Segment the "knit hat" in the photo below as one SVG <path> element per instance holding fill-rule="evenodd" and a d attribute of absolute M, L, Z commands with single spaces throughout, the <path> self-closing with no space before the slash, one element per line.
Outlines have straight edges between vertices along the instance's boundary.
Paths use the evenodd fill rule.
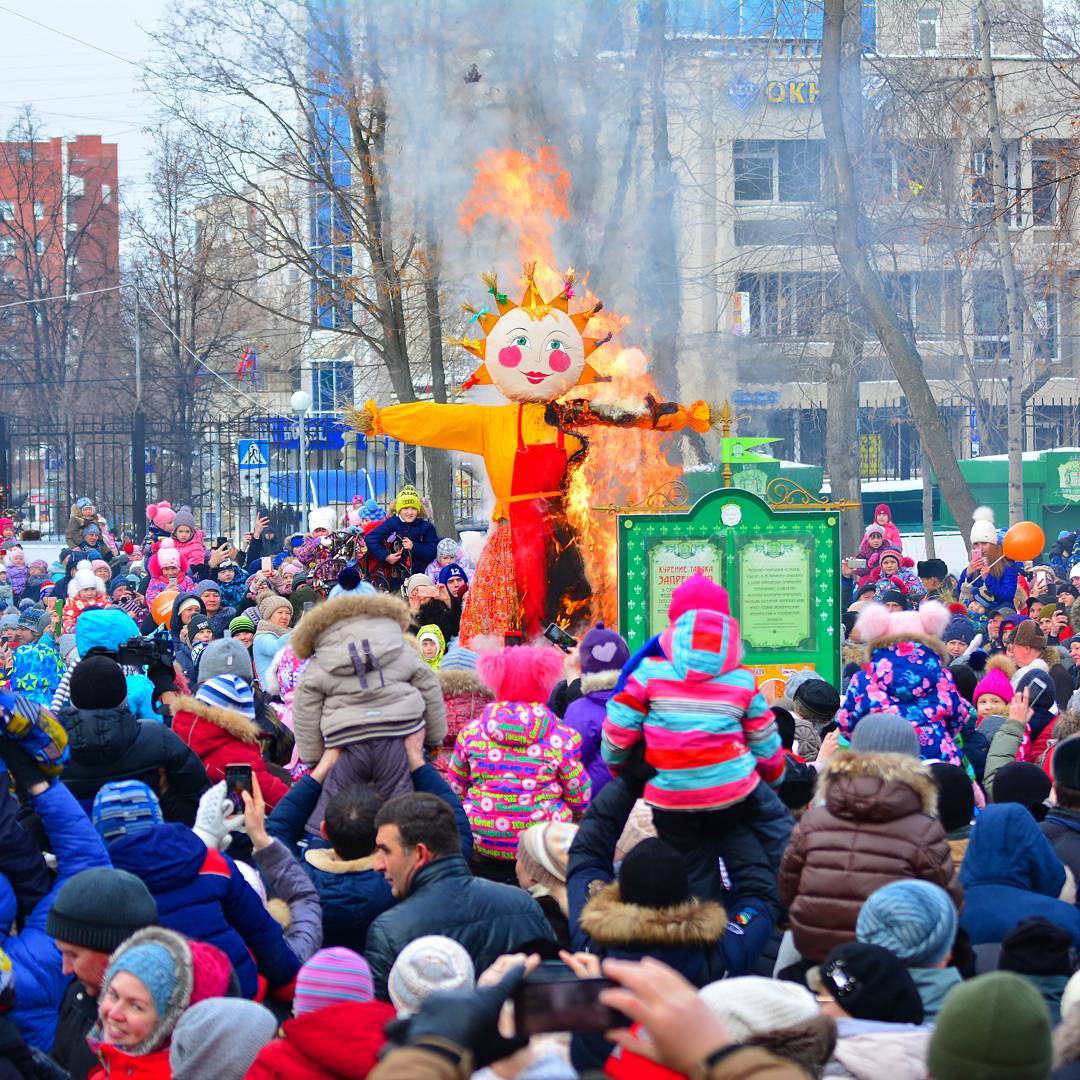
<path fill-rule="evenodd" d="M 196 525 L 193 513 L 190 507 L 185 505 L 175 512 L 173 523 L 173 532 L 175 533 L 176 528 L 183 526 L 190 527 L 194 533 Z"/>
<path fill-rule="evenodd" d="M 1002 940 L 998 966 L 998 970 L 1011 971 L 1021 975 L 1037 976 L 1068 977 L 1072 974 L 1071 949 L 1071 933 L 1042 917 L 1029 917 L 1021 920 Z"/>
<path fill-rule="evenodd" d="M 910 879 L 894 881 L 875 890 L 860 908 L 856 926 L 857 941 L 885 948 L 909 967 L 934 967 L 948 955 L 954 944 L 958 922 L 956 906 L 940 886 L 926 881 Z"/>
<path fill-rule="evenodd" d="M 803 1025 L 820 1015 L 820 1008 L 813 994 L 803 985 L 793 982 L 770 979 L 759 976 L 746 976 L 719 980 L 708 984 L 699 991 L 699 998 L 722 1020 L 724 1028 L 734 1043 L 744 1043 L 753 1036 Z"/>
<path fill-rule="evenodd" d="M 674 621 L 689 610 L 709 610 L 730 616 L 730 605 L 728 593 L 723 587 L 713 582 L 699 572 L 690 577 L 675 588 L 671 596 L 668 613 L 669 620 Z"/>
<path fill-rule="evenodd" d="M 364 502 L 360 508 L 360 516 L 362 521 L 377 521 L 382 519 L 386 516 L 380 505 L 373 498 L 369 498 Z"/>
<path fill-rule="evenodd" d="M 255 719 L 255 705 L 251 683 L 238 675 L 216 675 L 208 679 L 199 686 L 195 696 L 200 701 L 211 706 L 236 712 L 250 720 Z"/>
<path fill-rule="evenodd" d="M 970 780 L 961 767 L 944 762 L 932 762 L 929 767 L 931 775 L 938 788 L 938 817 L 945 833 L 951 833 L 970 824 L 974 815 L 975 804 L 974 791 Z"/>
<path fill-rule="evenodd" d="M 289 613 L 291 618 L 293 613 L 291 604 L 287 598 L 274 594 L 264 596 L 258 605 L 258 609 L 260 620 L 269 620 L 272 614 L 277 610 L 286 609 Z"/>
<path fill-rule="evenodd" d="M 221 586 L 216 580 L 210 579 L 205 579 L 197 584 L 194 590 L 194 594 L 201 597 L 208 592 L 214 592 L 221 593 Z"/>
<path fill-rule="evenodd" d="M 1080 791 L 1080 735 L 1075 735 L 1061 741 L 1054 748 L 1051 760 L 1051 769 L 1054 785 L 1074 791 Z"/>
<path fill-rule="evenodd" d="M 947 564 L 941 559 L 934 558 L 923 561 L 918 561 L 916 565 L 916 573 L 919 578 L 932 578 L 945 579 L 949 572 Z"/>
<path fill-rule="evenodd" d="M 415 487 L 407 485 L 400 489 L 395 500 L 395 513 L 399 512 L 404 509 L 412 508 L 422 513 L 423 508 L 423 504 L 419 494 Z"/>
<path fill-rule="evenodd" d="M 948 994 L 937 1017 L 927 1056 L 928 1072 L 937 1080 L 967 1080 L 976 1076 L 981 1080 L 1046 1080 L 1052 1065 L 1051 1024 L 1049 1013 L 1040 992 L 1026 979 L 1011 972 L 994 971 L 957 985 Z"/>
<path fill-rule="evenodd" d="M 274 1039 L 278 1026 L 276 1017 L 264 1006 L 242 998 L 224 998 L 216 997 L 201 1001 L 186 1010 L 173 1031 L 169 1051 L 169 1063 L 173 1080 L 205 1080 L 208 1076 L 218 1080 L 241 1080 L 251 1067 L 261 1049 Z"/>
<path fill-rule="evenodd" d="M 440 570 L 438 574 L 438 580 L 440 584 L 447 585 L 451 579 L 458 578 L 462 579 L 468 582 L 468 575 L 461 565 L 457 563 L 451 563 Z"/>
<path fill-rule="evenodd" d="M 1032 648 L 1040 651 L 1046 648 L 1047 640 L 1037 623 L 1030 619 L 1024 619 L 1016 628 L 1012 644 Z"/>
<path fill-rule="evenodd" d="M 240 632 L 245 632 L 254 633 L 256 628 L 253 620 L 247 614 L 241 614 L 232 619 L 228 625 L 228 629 L 230 636 Z M 205 663 L 205 656 L 202 661 Z"/>
<path fill-rule="evenodd" d="M 790 699 L 794 700 L 799 688 L 805 683 L 812 681 L 825 681 L 821 675 L 811 668 L 796 670 L 787 680 L 785 688 L 785 696 Z"/>
<path fill-rule="evenodd" d="M 93 655 L 79 661 L 71 672 L 69 684 L 70 700 L 75 709 L 111 709 L 122 705 L 127 698 L 128 688 L 124 672 L 118 663 L 110 657 L 102 655 Z"/>
<path fill-rule="evenodd" d="M 107 842 L 128 834 L 144 830 L 163 822 L 163 817 L 157 795 L 144 783 L 133 780 L 123 780 L 104 784 L 97 793 L 93 801 L 91 815 L 92 824 L 99 835 Z"/>
<path fill-rule="evenodd" d="M 76 508 L 80 511 L 94 506 L 93 500 L 88 497 L 80 497 L 75 501 Z"/>
<path fill-rule="evenodd" d="M 440 671 L 458 670 L 476 671 L 478 656 L 476 652 L 455 642 L 449 646 L 440 666 Z"/>
<path fill-rule="evenodd" d="M 978 632 L 975 624 L 966 618 L 957 616 L 950 620 L 941 635 L 942 641 L 947 642 L 955 640 L 962 641 L 965 645 L 969 645 Z"/>
<path fill-rule="evenodd" d="M 209 629 L 212 631 L 209 618 L 204 614 L 200 612 L 192 617 L 187 624 L 188 641 L 191 642 L 196 634 L 202 630 Z"/>
<path fill-rule="evenodd" d="M 642 841 L 629 851 L 622 862 L 617 875 L 621 900 L 626 903 L 656 909 L 670 907 L 687 901 L 690 896 L 690 888 L 684 859 L 680 852 L 659 838 L 653 837 Z"/>
<path fill-rule="evenodd" d="M 630 658 L 630 651 L 625 639 L 615 631 L 607 629 L 601 621 L 586 633 L 581 642 L 579 650 L 581 675 L 585 675 L 610 670 L 621 670 Z"/>
<path fill-rule="evenodd" d="M 577 833 L 577 826 L 570 823 L 549 821 L 537 823 L 519 834 L 517 857 L 523 869 L 537 883 L 549 888 L 564 885 L 567 881 L 569 849 Z"/>
<path fill-rule="evenodd" d="M 996 667 L 988 667 L 988 669 L 976 686 L 972 696 L 972 704 L 977 706 L 979 698 L 985 694 L 992 694 L 997 696 L 1007 703 L 1011 702 L 1014 692 L 1009 677 L 1000 669 Z"/>
<path fill-rule="evenodd" d="M 198 664 L 198 685 L 201 686 L 216 676 L 235 676 L 249 684 L 254 680 L 254 674 L 251 657 L 246 647 L 238 640 L 227 638 L 210 642 L 202 653 Z M 244 619 L 249 625 L 254 633 L 254 623 L 245 616 L 239 616 L 230 623 L 230 632 L 248 627 L 233 625 Z"/>
<path fill-rule="evenodd" d="M 158 566 L 162 569 L 169 567 L 173 567 L 179 569 L 181 566 L 181 555 L 170 537 L 163 539 L 156 553 L 156 558 Z"/>
<path fill-rule="evenodd" d="M 173 956 L 163 944 L 147 941 L 127 948 L 109 963 L 103 982 L 104 989 L 118 973 L 126 972 L 134 976 L 145 986 L 153 1001 L 159 1018 L 167 1015 L 176 986 Z"/>
<path fill-rule="evenodd" d="M 855 727 L 850 740 L 852 750 L 861 753 L 898 753 L 907 755 L 917 759 L 921 757 L 918 736 L 912 724 L 902 717 L 894 713 L 872 712 L 862 718 Z"/>
<path fill-rule="evenodd" d="M 423 586 L 433 587 L 435 584 L 431 578 L 425 574 L 417 573 L 412 575 L 406 580 L 404 590 L 406 596 L 410 595 L 416 588 Z"/>
<path fill-rule="evenodd" d="M 121 577 L 112 583 L 110 591 L 110 595 L 115 596 L 118 591 L 122 588 L 126 588 L 130 591 L 134 591 L 134 586 L 128 577 Z"/>
<path fill-rule="evenodd" d="M 900 610 L 907 611 L 911 610 L 911 605 L 906 595 L 898 590 L 888 590 L 880 598 L 882 604 L 886 606 L 893 605 Z"/>
<path fill-rule="evenodd" d="M 994 516 L 992 508 L 984 506 L 976 508 L 973 515 L 974 522 L 970 535 L 970 544 L 982 543 L 997 544 L 997 532 L 994 525 Z"/>
<path fill-rule="evenodd" d="M 293 1011 L 296 1017 L 318 1009 L 348 1001 L 363 1002 L 373 1000 L 374 990 L 371 972 L 366 959 L 344 946 L 320 949 L 303 964 L 296 978 Z"/>
<path fill-rule="evenodd" d="M 73 598 L 84 589 L 93 588 L 99 595 L 104 595 L 106 590 L 105 583 L 93 573 L 90 561 L 82 560 L 77 565 L 76 570 L 68 584 L 67 594 L 69 599 Z"/>
<path fill-rule="evenodd" d="M 789 687 L 788 693 L 792 696 L 800 715 L 813 722 L 824 723 L 832 720 L 839 709 L 841 703 L 839 695 L 835 688 L 820 677 L 802 680 L 792 692 Z"/>
<path fill-rule="evenodd" d="M 436 552 L 437 558 L 448 557 L 456 558 L 458 551 L 458 541 L 450 536 L 439 540 L 437 546 Z"/>
<path fill-rule="evenodd" d="M 1045 800 L 1049 797 L 1052 787 L 1050 778 L 1042 768 L 1032 762 L 1010 761 L 997 772 L 993 779 L 991 791 L 992 801 L 997 804 L 1010 803 L 1017 803 L 1027 808 L 1038 821 L 1044 820 L 1048 810 Z"/>
<path fill-rule="evenodd" d="M 29 629 L 35 633 L 39 633 L 39 625 L 42 617 L 45 613 L 42 608 L 34 607 L 32 604 L 22 611 L 18 621 L 19 628 Z"/>
<path fill-rule="evenodd" d="M 1080 1003 L 1080 971 L 1078 971 L 1071 976 L 1066 985 L 1062 994 L 1060 1005 L 1060 1014 L 1062 1018 L 1066 1017 L 1073 1007 Z"/>
<path fill-rule="evenodd" d="M 475 982 L 474 966 L 469 953 L 457 941 L 438 935 L 425 935 L 413 940 L 399 952 L 388 976 L 388 995 L 400 1016 L 408 1016 L 418 1011 L 425 1000 L 435 992 L 471 989 Z"/>
<path fill-rule="evenodd" d="M 334 531 L 337 515 L 332 507 L 320 507 L 309 511 L 308 516 L 308 529 L 310 533 L 322 529 L 329 533 Z"/>
<path fill-rule="evenodd" d="M 177 599 L 175 611 L 175 616 L 178 621 L 181 615 L 186 611 L 193 608 L 200 613 L 204 611 L 201 600 L 193 594 L 189 594 Z"/>
<path fill-rule="evenodd" d="M 101 526 L 96 522 L 92 521 L 82 526 L 82 531 L 84 538 L 88 538 L 92 536 L 101 536 Z"/>
<path fill-rule="evenodd" d="M 856 1019 L 896 1023 L 922 1024 L 924 1016 L 922 1001 L 911 976 L 901 961 L 890 951 L 880 946 L 856 941 L 835 947 L 820 967 L 807 976 L 812 987 L 817 980 L 843 1010 Z"/>
<path fill-rule="evenodd" d="M 1046 711 L 1057 716 L 1056 692 L 1053 682 L 1048 672 L 1036 668 L 1032 668 L 1024 673 L 1016 682 L 1014 689 L 1016 695 L 1022 695 L 1026 688 L 1029 694 L 1029 704 L 1033 709 Z"/>
<path fill-rule="evenodd" d="M 158 917 L 155 900 L 142 880 L 130 872 L 110 867 L 94 867 L 76 873 L 61 886 L 49 911 L 45 928 L 48 935 L 70 944 L 104 953 L 111 953 L 136 930 L 157 923 Z"/>

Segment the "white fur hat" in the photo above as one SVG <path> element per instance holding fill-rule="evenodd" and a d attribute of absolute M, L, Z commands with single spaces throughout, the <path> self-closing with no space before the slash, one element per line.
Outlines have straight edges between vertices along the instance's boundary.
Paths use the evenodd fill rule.
<path fill-rule="evenodd" d="M 308 517 L 308 526 L 309 532 L 313 532 L 317 529 L 321 528 L 333 533 L 336 524 L 337 516 L 332 507 L 319 507 L 309 512 Z"/>
<path fill-rule="evenodd" d="M 770 979 L 758 976 L 747 976 L 721 980 L 708 984 L 699 992 L 699 996 L 714 1014 L 720 1017 L 726 1030 L 734 1042 L 739 1043 L 753 1036 L 800 1026 L 820 1016 L 820 1008 L 813 994 L 804 986 L 797 983 Z"/>
<path fill-rule="evenodd" d="M 986 506 L 977 507 L 973 514 L 974 522 L 970 535 L 970 544 L 981 543 L 997 544 L 997 533 L 994 523 L 993 509 Z"/>
<path fill-rule="evenodd" d="M 74 574 L 68 585 L 68 599 L 74 598 L 82 589 L 93 588 L 100 594 L 104 594 L 106 590 L 105 582 L 94 574 L 89 560 L 83 560 L 78 563 Z"/>

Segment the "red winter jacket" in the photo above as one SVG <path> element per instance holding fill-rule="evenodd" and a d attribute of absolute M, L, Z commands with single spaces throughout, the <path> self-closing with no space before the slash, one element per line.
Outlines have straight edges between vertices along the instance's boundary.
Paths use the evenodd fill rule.
<path fill-rule="evenodd" d="M 169 1059 L 169 1047 L 148 1054 L 136 1055 L 128 1054 L 121 1048 L 102 1043 L 96 1050 L 102 1064 L 94 1068 L 88 1075 L 89 1080 L 170 1080 L 172 1074 Z"/>
<path fill-rule="evenodd" d="M 284 1022 L 282 1037 L 271 1042 L 262 1049 L 245 1076 L 245 1080 L 277 1080 L 283 1076 L 293 1080 L 335 1080 L 339 1079 L 362 1080 L 377 1064 L 379 1052 L 386 1042 L 385 1025 L 397 1017 L 394 1007 L 386 1002 L 346 1002 L 321 1009 Z"/>
<path fill-rule="evenodd" d="M 181 696 L 174 699 L 172 729 L 200 758 L 212 783 L 223 781 L 225 766 L 233 764 L 250 764 L 268 808 L 272 809 L 289 791 L 288 785 L 270 772 L 262 755 L 258 740 L 259 728 L 255 723 L 237 712 L 208 705 L 192 697 Z"/>

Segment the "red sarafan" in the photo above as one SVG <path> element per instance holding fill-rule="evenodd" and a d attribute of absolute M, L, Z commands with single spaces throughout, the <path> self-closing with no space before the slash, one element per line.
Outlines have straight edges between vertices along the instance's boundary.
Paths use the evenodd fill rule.
<path fill-rule="evenodd" d="M 493 692 L 497 700 L 546 703 L 563 670 L 563 655 L 550 645 L 509 647 L 480 656 L 477 666 L 478 676 Z"/>

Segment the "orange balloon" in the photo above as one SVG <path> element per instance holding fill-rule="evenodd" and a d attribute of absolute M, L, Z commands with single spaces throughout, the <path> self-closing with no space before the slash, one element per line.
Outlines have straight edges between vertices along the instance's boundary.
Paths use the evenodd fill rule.
<path fill-rule="evenodd" d="M 168 626 L 174 602 L 179 594 L 177 589 L 162 591 L 151 603 L 150 608 L 153 619 L 158 626 Z"/>
<path fill-rule="evenodd" d="M 1019 562 L 1037 559 L 1045 549 L 1045 534 L 1039 525 L 1030 521 L 1021 521 L 1010 527 L 1003 540 L 1002 547 L 1004 554 L 1009 558 Z"/>

